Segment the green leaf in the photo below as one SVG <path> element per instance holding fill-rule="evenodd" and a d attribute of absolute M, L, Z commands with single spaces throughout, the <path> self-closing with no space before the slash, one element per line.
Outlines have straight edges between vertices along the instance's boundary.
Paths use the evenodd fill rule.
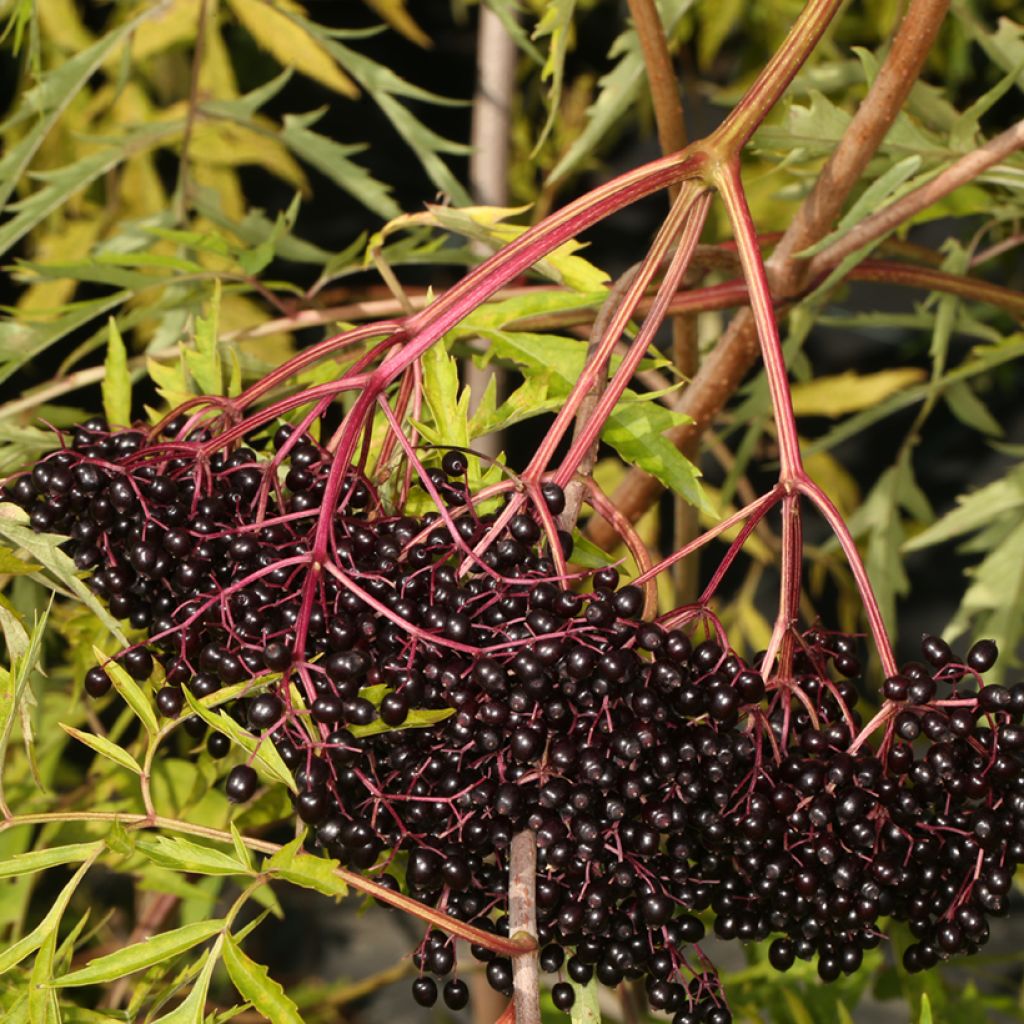
<path fill-rule="evenodd" d="M 86 49 L 56 63 L 33 87 L 22 91 L 17 109 L 0 127 L 9 140 L 9 129 L 21 122 L 33 120 L 34 124 L 14 145 L 9 147 L 0 162 L 0 210 L 4 207 L 42 143 L 56 122 L 101 65 L 112 49 L 137 27 L 141 17 L 135 17 L 119 25 Z M 142 17 L 150 17 L 154 12 L 149 10 Z"/>
<path fill-rule="evenodd" d="M 186 348 L 183 352 L 187 367 L 198 385 L 202 393 L 219 396 L 224 394 L 224 380 L 218 338 L 218 326 L 221 296 L 221 286 L 219 277 L 215 282 L 208 314 L 197 318 L 196 324 L 194 348 Z"/>
<path fill-rule="evenodd" d="M 295 780 L 272 742 L 252 735 L 224 712 L 215 712 L 192 695 L 186 687 L 183 691 L 190 708 L 214 729 L 224 734 L 252 757 L 252 766 L 265 781 L 282 783 L 294 792 L 298 792 Z"/>
<path fill-rule="evenodd" d="M 366 725 L 350 725 L 349 730 L 353 736 L 360 738 L 395 731 L 401 731 L 413 728 L 425 728 L 433 726 L 445 720 L 455 713 L 455 708 L 443 708 L 441 709 L 413 709 L 399 726 L 388 726 L 379 718 Z"/>
<path fill-rule="evenodd" d="M 206 1017 L 206 1005 L 213 972 L 219 960 L 224 938 L 218 937 L 211 950 L 203 955 L 203 967 L 184 1000 L 168 1013 L 154 1020 L 152 1024 L 204 1024 Z"/>
<path fill-rule="evenodd" d="M 104 410 L 109 424 L 120 426 L 131 425 L 131 414 L 132 385 L 127 363 L 127 351 L 115 320 L 112 316 L 108 321 L 109 331 L 107 353 L 104 365 L 105 374 L 101 386 Z"/>
<path fill-rule="evenodd" d="M 116 690 L 140 720 L 150 736 L 155 736 L 160 729 L 149 698 L 141 688 L 122 666 L 112 660 L 94 645 L 93 652 L 98 664 L 104 669 Z"/>
<path fill-rule="evenodd" d="M 922 993 L 918 1018 L 918 1024 L 933 1024 L 933 1019 L 930 999 L 927 993 Z"/>
<path fill-rule="evenodd" d="M 58 534 L 37 533 L 21 524 L 26 521 L 25 513 L 17 506 L 7 503 L 0 503 L 0 535 L 33 556 L 65 586 L 79 598 L 118 641 L 128 647 L 128 642 L 118 623 L 79 578 L 73 561 L 59 546 L 66 539 Z"/>
<path fill-rule="evenodd" d="M 136 841 L 136 849 L 157 865 L 185 872 L 209 875 L 236 875 L 253 873 L 247 863 L 221 850 L 179 837 L 154 836 L 140 835 Z"/>
<path fill-rule="evenodd" d="M 142 776 L 142 768 L 131 754 L 104 736 L 84 732 L 63 723 L 58 723 L 67 734 L 90 748 L 100 755 L 109 759 L 138 775 Z"/>
<path fill-rule="evenodd" d="M 321 42 L 330 54 L 375 101 L 401 137 L 412 150 L 435 186 L 449 195 L 456 204 L 469 205 L 469 195 L 438 154 L 467 155 L 471 147 L 444 138 L 431 131 L 400 102 L 397 97 L 439 105 L 463 105 L 463 101 L 449 99 L 408 83 L 387 66 L 376 62 L 324 34 L 321 28 L 297 15 L 291 16 L 314 34 L 320 33 Z"/>
<path fill-rule="evenodd" d="M 107 955 L 90 961 L 86 967 L 55 979 L 53 985 L 61 987 L 73 987 L 107 983 L 152 966 L 166 962 L 210 938 L 222 930 L 226 923 L 223 918 L 209 921 L 197 922 L 157 934 Z"/>
<path fill-rule="evenodd" d="M 998 518 L 1006 516 L 1018 517 L 1024 507 L 1024 467 L 1018 466 L 1004 477 L 980 488 L 969 494 L 957 497 L 957 507 L 945 515 L 927 529 L 918 534 L 903 547 L 905 551 L 919 550 L 983 528 Z"/>
<path fill-rule="evenodd" d="M 331 897 L 340 898 L 348 896 L 348 886 L 334 871 L 339 865 L 338 861 L 315 856 L 304 852 L 302 848 L 303 839 L 299 836 L 263 862 L 263 871 L 300 886 L 311 889 Z"/>
<path fill-rule="evenodd" d="M 102 840 L 93 842 L 69 844 L 10 856 L 0 861 L 0 878 L 7 878 L 41 871 L 56 866 L 84 861 L 99 853 L 106 846 Z"/>
<path fill-rule="evenodd" d="M 310 130 L 309 126 L 321 117 L 323 110 L 307 115 L 285 115 L 278 137 L 301 159 L 318 170 L 369 210 L 388 220 L 400 215 L 401 209 L 390 194 L 391 188 L 373 177 L 369 171 L 349 159 L 351 155 L 366 150 L 366 145 L 345 145 Z"/>
<path fill-rule="evenodd" d="M 83 863 L 53 901 L 51 908 L 42 921 L 27 935 L 0 951 L 0 976 L 19 963 L 27 956 L 41 947 L 49 935 L 56 932 L 63 914 L 71 898 L 92 862 L 91 858 Z"/>
<path fill-rule="evenodd" d="M 559 111 L 566 58 L 576 0 L 550 0 L 541 8 L 542 14 L 532 34 L 532 40 L 549 39 L 547 54 L 541 73 L 541 82 L 550 82 L 546 99 L 548 116 L 535 144 L 532 156 L 536 155 L 552 129 Z"/>
<path fill-rule="evenodd" d="M 663 434 L 670 428 L 689 421 L 688 417 L 670 411 L 651 400 L 630 400 L 628 391 L 605 425 L 601 436 L 629 464 L 637 465 L 654 476 L 666 487 L 685 498 L 687 502 L 711 514 L 715 511 L 699 486 L 700 470 Z"/>
<path fill-rule="evenodd" d="M 0 323 L 0 382 L 4 381 L 21 368 L 35 361 L 51 346 L 127 300 L 130 296 L 130 292 L 120 291 L 102 298 L 72 304 L 56 311 L 57 317 L 40 324 L 10 321 Z"/>
<path fill-rule="evenodd" d="M 42 566 L 22 560 L 9 548 L 0 546 L 0 573 L 7 575 L 23 575 L 38 571 Z"/>
<path fill-rule="evenodd" d="M 548 173 L 547 184 L 551 185 L 571 172 L 589 155 L 593 153 L 608 134 L 621 127 L 627 114 L 647 88 L 646 72 L 641 47 L 635 30 L 632 26 L 616 38 L 609 51 L 609 59 L 619 58 L 618 63 L 597 81 L 597 96 L 586 111 L 587 123 L 552 170 Z M 657 5 L 667 38 L 671 39 L 683 15 L 693 7 L 695 0 L 665 0 Z"/>
<path fill-rule="evenodd" d="M 223 960 L 232 982 L 240 994 L 257 1012 L 276 1024 L 303 1024 L 298 1008 L 286 994 L 280 984 L 270 977 L 266 967 L 254 961 L 245 954 L 232 936 L 227 934 L 223 950 Z"/>
<path fill-rule="evenodd" d="M 1003 437 L 1003 428 L 995 418 L 970 385 L 964 382 L 957 382 L 943 390 L 943 398 L 949 409 L 960 422 L 974 430 L 992 437 Z"/>
<path fill-rule="evenodd" d="M 25 745 L 31 769 L 38 785 L 42 787 L 37 775 L 32 747 L 32 735 L 31 722 L 27 714 L 29 703 L 34 701 L 29 685 L 31 674 L 37 667 L 41 652 L 43 636 L 50 609 L 49 605 L 35 623 L 31 635 L 16 637 L 16 645 L 10 645 L 11 671 L 0 669 L 0 759 L 0 796 L 3 795 L 4 767 L 7 749 L 17 716 L 21 719 Z M 5 621 L 5 637 L 15 632 Z"/>

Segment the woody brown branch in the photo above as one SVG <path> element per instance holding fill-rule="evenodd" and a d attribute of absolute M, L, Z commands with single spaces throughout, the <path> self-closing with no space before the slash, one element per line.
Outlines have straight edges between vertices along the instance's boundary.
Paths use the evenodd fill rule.
<path fill-rule="evenodd" d="M 913 0 L 893 39 L 892 46 L 864 100 L 813 187 L 765 265 L 774 295 L 781 299 L 798 295 L 805 285 L 810 269 L 807 261 L 796 258 L 796 254 L 824 237 L 833 225 L 849 195 L 884 138 L 911 91 L 949 6 L 949 0 Z M 679 408 L 694 421 L 671 430 L 666 436 L 681 450 L 692 444 L 715 418 L 757 360 L 758 346 L 754 321 L 748 309 L 734 316 L 727 330 L 685 392 Z M 635 521 L 647 510 L 665 488 L 653 477 L 635 468 L 629 471 L 612 499 L 628 520 Z M 588 525 L 589 538 L 602 547 L 613 547 L 617 541 L 610 525 L 595 516 Z"/>

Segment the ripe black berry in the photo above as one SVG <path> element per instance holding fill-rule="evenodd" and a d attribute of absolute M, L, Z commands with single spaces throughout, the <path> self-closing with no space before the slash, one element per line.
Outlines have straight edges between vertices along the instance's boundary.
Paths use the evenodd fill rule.
<path fill-rule="evenodd" d="M 247 765 L 238 765 L 229 772 L 225 784 L 225 792 L 230 801 L 236 803 L 242 803 L 250 799 L 254 794 L 258 784 L 258 777 L 254 769 Z"/>

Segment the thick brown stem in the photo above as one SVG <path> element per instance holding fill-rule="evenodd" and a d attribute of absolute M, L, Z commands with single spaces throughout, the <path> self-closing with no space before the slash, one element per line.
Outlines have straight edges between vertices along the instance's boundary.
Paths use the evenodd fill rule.
<path fill-rule="evenodd" d="M 847 198 L 894 121 L 919 74 L 949 4 L 948 0 L 912 0 L 876 79 L 803 205 L 765 265 L 776 297 L 782 299 L 799 294 L 807 278 L 809 263 L 794 256 L 828 233 Z M 695 421 L 667 433 L 680 450 L 697 438 L 725 405 L 757 358 L 758 348 L 754 319 L 746 309 L 734 317 L 722 339 L 707 357 L 692 385 L 685 391 L 679 408 Z M 657 498 L 664 488 L 655 478 L 635 468 L 628 473 L 613 499 L 625 516 L 634 523 Z M 609 525 L 594 518 L 589 525 L 590 538 L 600 546 L 614 542 Z"/>
<path fill-rule="evenodd" d="M 509 935 L 512 940 L 527 939 L 537 942 L 536 911 L 536 865 L 537 861 L 536 836 L 531 830 L 525 829 L 514 836 L 510 847 L 509 868 Z M 515 1017 L 516 1024 L 541 1024 L 539 996 L 539 970 L 538 955 L 535 949 L 512 958 Z"/>

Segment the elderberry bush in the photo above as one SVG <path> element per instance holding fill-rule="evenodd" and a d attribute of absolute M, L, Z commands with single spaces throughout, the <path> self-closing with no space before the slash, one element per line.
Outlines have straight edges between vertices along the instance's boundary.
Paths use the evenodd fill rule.
<path fill-rule="evenodd" d="M 507 934 L 508 849 L 516 832 L 531 829 L 538 849 L 536 896 L 541 967 L 554 976 L 553 1003 L 569 1011 L 575 982 L 643 979 L 651 1007 L 673 1014 L 674 1024 L 731 1020 L 718 980 L 699 946 L 709 920 L 717 937 L 744 941 L 772 939 L 769 960 L 779 971 L 814 957 L 823 981 L 858 970 L 865 950 L 880 944 L 882 917 L 907 922 L 915 938 L 903 961 L 913 971 L 985 945 L 989 917 L 1005 914 L 1014 867 L 1024 860 L 1024 686 L 983 685 L 998 654 L 992 641 L 978 641 L 962 659 L 937 637 L 925 637 L 921 657 L 884 682 L 885 714 L 873 746 L 861 732 L 858 642 L 818 625 L 800 634 L 766 678 L 734 652 L 719 630 L 669 628 L 679 615 L 644 621 L 644 594 L 610 567 L 571 581 L 557 575 L 541 520 L 564 510 L 565 496 L 551 483 L 541 490 L 545 506 L 513 515 L 486 551 L 472 553 L 502 511 L 480 512 L 466 482 L 467 458 L 451 450 L 428 478 L 445 507 L 417 517 L 396 513 L 360 472 L 336 466 L 324 447 L 281 426 L 270 444 L 224 446 L 178 417 L 158 436 L 87 421 L 70 441 L 7 486 L 35 530 L 58 533 L 93 591 L 146 638 L 118 656 L 135 680 L 158 679 L 155 707 L 199 739 L 207 726 L 186 710 L 185 691 L 200 699 L 234 684 L 250 683 L 228 706 L 236 721 L 276 749 L 296 778 L 295 814 L 308 829 L 308 846 L 485 932 Z M 416 951 L 415 1002 L 461 1009 L 469 999 L 451 936 L 431 929 Z M 470 947 L 495 990 L 512 993 L 512 963 L 481 946 Z M 229 800 L 247 802 L 260 785 L 253 767 L 242 763 L 224 779 Z M 313 565 L 312 554 L 327 516 L 332 572 Z M 109 692 L 109 675 L 97 666 L 84 679 L 92 698 Z M 206 741 L 214 758 L 228 753 L 227 737 L 215 732 Z"/>

